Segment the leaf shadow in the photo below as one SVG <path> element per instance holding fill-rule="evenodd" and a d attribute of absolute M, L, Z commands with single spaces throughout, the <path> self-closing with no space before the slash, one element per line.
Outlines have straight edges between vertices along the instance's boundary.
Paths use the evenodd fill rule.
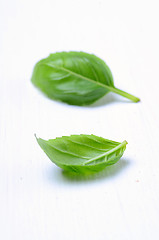
<path fill-rule="evenodd" d="M 131 162 L 126 159 L 122 159 L 122 160 L 114 165 L 109 166 L 102 171 L 97 173 L 86 175 L 74 174 L 69 172 L 63 171 L 62 173 L 64 177 L 65 178 L 70 181 L 91 181 L 99 179 L 110 178 L 114 177 L 121 173 L 130 163 Z"/>
<path fill-rule="evenodd" d="M 127 168 L 130 164 L 131 163 L 129 159 L 123 158 L 123 159 L 116 163 L 116 164 L 109 166 L 101 172 L 87 175 L 82 175 L 66 171 L 63 170 L 62 173 L 60 169 L 56 168 L 55 171 L 51 170 L 51 172 L 49 169 L 49 174 L 47 171 L 47 178 L 49 178 L 49 181 L 53 182 L 64 183 L 68 182 L 72 183 L 83 182 L 91 182 L 100 180 L 105 179 L 111 179 L 116 177 L 121 174 L 122 174 L 123 170 Z"/>
<path fill-rule="evenodd" d="M 50 99 L 50 98 L 46 96 L 47 98 L 50 102 L 54 101 L 54 104 L 59 104 L 61 107 L 62 105 L 67 107 L 70 106 L 73 108 L 86 108 L 84 109 L 93 108 L 97 108 L 105 106 L 112 104 L 119 103 L 129 103 L 129 104 L 133 103 L 133 102 L 116 94 L 110 92 L 93 103 L 89 105 L 83 105 L 81 106 L 69 104 L 65 102 L 55 99 Z"/>
<path fill-rule="evenodd" d="M 109 93 L 107 94 L 100 99 L 95 102 L 92 104 L 88 106 L 85 107 L 88 107 L 93 108 L 100 107 L 104 106 L 108 104 L 111 105 L 109 104 L 120 103 L 133 103 L 130 100 L 126 99 L 125 100 L 122 96 L 121 98 L 120 96 L 113 93 Z"/>

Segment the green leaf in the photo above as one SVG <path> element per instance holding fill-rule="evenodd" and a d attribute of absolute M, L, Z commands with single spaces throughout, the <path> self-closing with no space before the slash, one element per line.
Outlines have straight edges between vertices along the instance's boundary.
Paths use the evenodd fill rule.
<path fill-rule="evenodd" d="M 53 162 L 58 166 L 66 170 L 71 171 L 78 173 L 84 173 L 82 174 L 97 172 L 102 170 L 106 167 L 110 165 L 114 164 L 122 157 L 124 150 L 125 152 L 127 142 L 123 141 L 122 143 L 109 140 L 93 135 L 86 135 L 80 134 L 82 135 L 77 135 L 65 136 L 55 139 L 51 139 L 47 141 L 37 137 L 37 142 L 46 154 L 51 160 Z"/>
<path fill-rule="evenodd" d="M 82 52 L 61 52 L 52 54 L 48 57 L 38 62 L 35 66 L 32 76 L 32 83 L 48 96 L 48 97 L 52 99 L 56 99 L 73 105 L 86 105 L 90 104 L 94 102 L 109 92 L 113 92 L 123 96 L 135 102 L 139 102 L 139 98 L 138 98 L 119 89 L 114 86 L 113 78 L 111 72 L 109 68 L 104 61 L 94 55 Z"/>

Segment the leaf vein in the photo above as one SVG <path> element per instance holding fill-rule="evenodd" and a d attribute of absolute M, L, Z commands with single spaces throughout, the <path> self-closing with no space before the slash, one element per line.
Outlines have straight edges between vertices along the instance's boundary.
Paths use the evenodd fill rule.
<path fill-rule="evenodd" d="M 62 150 L 58 148 L 57 148 L 49 143 L 47 144 L 56 150 L 62 153 L 74 156 L 74 157 L 83 158 L 89 160 L 90 158 L 83 156 L 81 156 L 77 154 L 75 154 L 71 152 Z"/>
<path fill-rule="evenodd" d="M 86 144 L 74 141 L 75 140 L 68 139 L 68 141 L 70 141 L 79 145 L 84 146 L 97 150 L 104 152 L 105 150 L 109 150 L 107 149 L 102 149 L 91 146 Z"/>

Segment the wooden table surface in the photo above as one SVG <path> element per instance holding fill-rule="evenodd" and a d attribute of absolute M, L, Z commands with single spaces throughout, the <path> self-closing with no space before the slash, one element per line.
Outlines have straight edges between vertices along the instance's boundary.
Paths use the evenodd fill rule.
<path fill-rule="evenodd" d="M 99 0 L 57 0 L 26 0 L 7 0 L 0 2 L 0 163 L 0 239 L 7 240 L 64 240 L 159 240 L 159 234 L 159 30 L 158 25 L 159 21 L 158 0 L 111 1 Z M 71 50 L 93 53 L 105 60 L 113 74 L 116 87 L 120 88 L 141 98 L 141 102 L 133 103 L 117 95 L 110 93 L 92 105 L 84 107 L 72 106 L 48 99 L 31 84 L 30 80 L 33 68 L 36 62 L 54 52 Z M 73 134 L 93 134 L 117 141 L 127 140 L 128 144 L 124 155 L 117 164 L 107 168 L 104 172 L 94 177 L 84 178 L 71 178 L 52 163 L 42 151 L 35 140 L 34 133 L 38 136 L 47 139 Z"/>

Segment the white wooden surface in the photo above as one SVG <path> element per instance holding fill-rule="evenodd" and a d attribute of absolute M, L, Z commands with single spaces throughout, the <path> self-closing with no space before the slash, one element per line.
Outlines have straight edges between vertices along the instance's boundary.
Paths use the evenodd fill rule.
<path fill-rule="evenodd" d="M 158 1 L 136 0 L 114 0 L 110 1 L 102 0 L 51 0 L 22 0 L 1 0 L 0 7 L 0 230 L 0 239 L 31 240 L 89 240 L 140 240 L 159 239 L 159 149 L 159 28 Z M 80 50 L 95 54 L 105 60 L 112 70 L 116 86 L 141 98 L 141 102 L 137 104 L 132 103 L 114 94 L 110 94 L 89 107 L 76 107 L 49 100 L 31 85 L 30 79 L 33 67 L 36 62 L 50 53 L 63 50 Z M 127 140 L 129 144 L 123 158 L 115 165 L 110 167 L 103 173 L 91 179 L 71 179 L 62 174 L 61 170 L 52 164 L 36 143 L 34 133 L 41 137 L 46 139 L 64 135 L 85 133 L 94 134 L 118 141 Z"/>

